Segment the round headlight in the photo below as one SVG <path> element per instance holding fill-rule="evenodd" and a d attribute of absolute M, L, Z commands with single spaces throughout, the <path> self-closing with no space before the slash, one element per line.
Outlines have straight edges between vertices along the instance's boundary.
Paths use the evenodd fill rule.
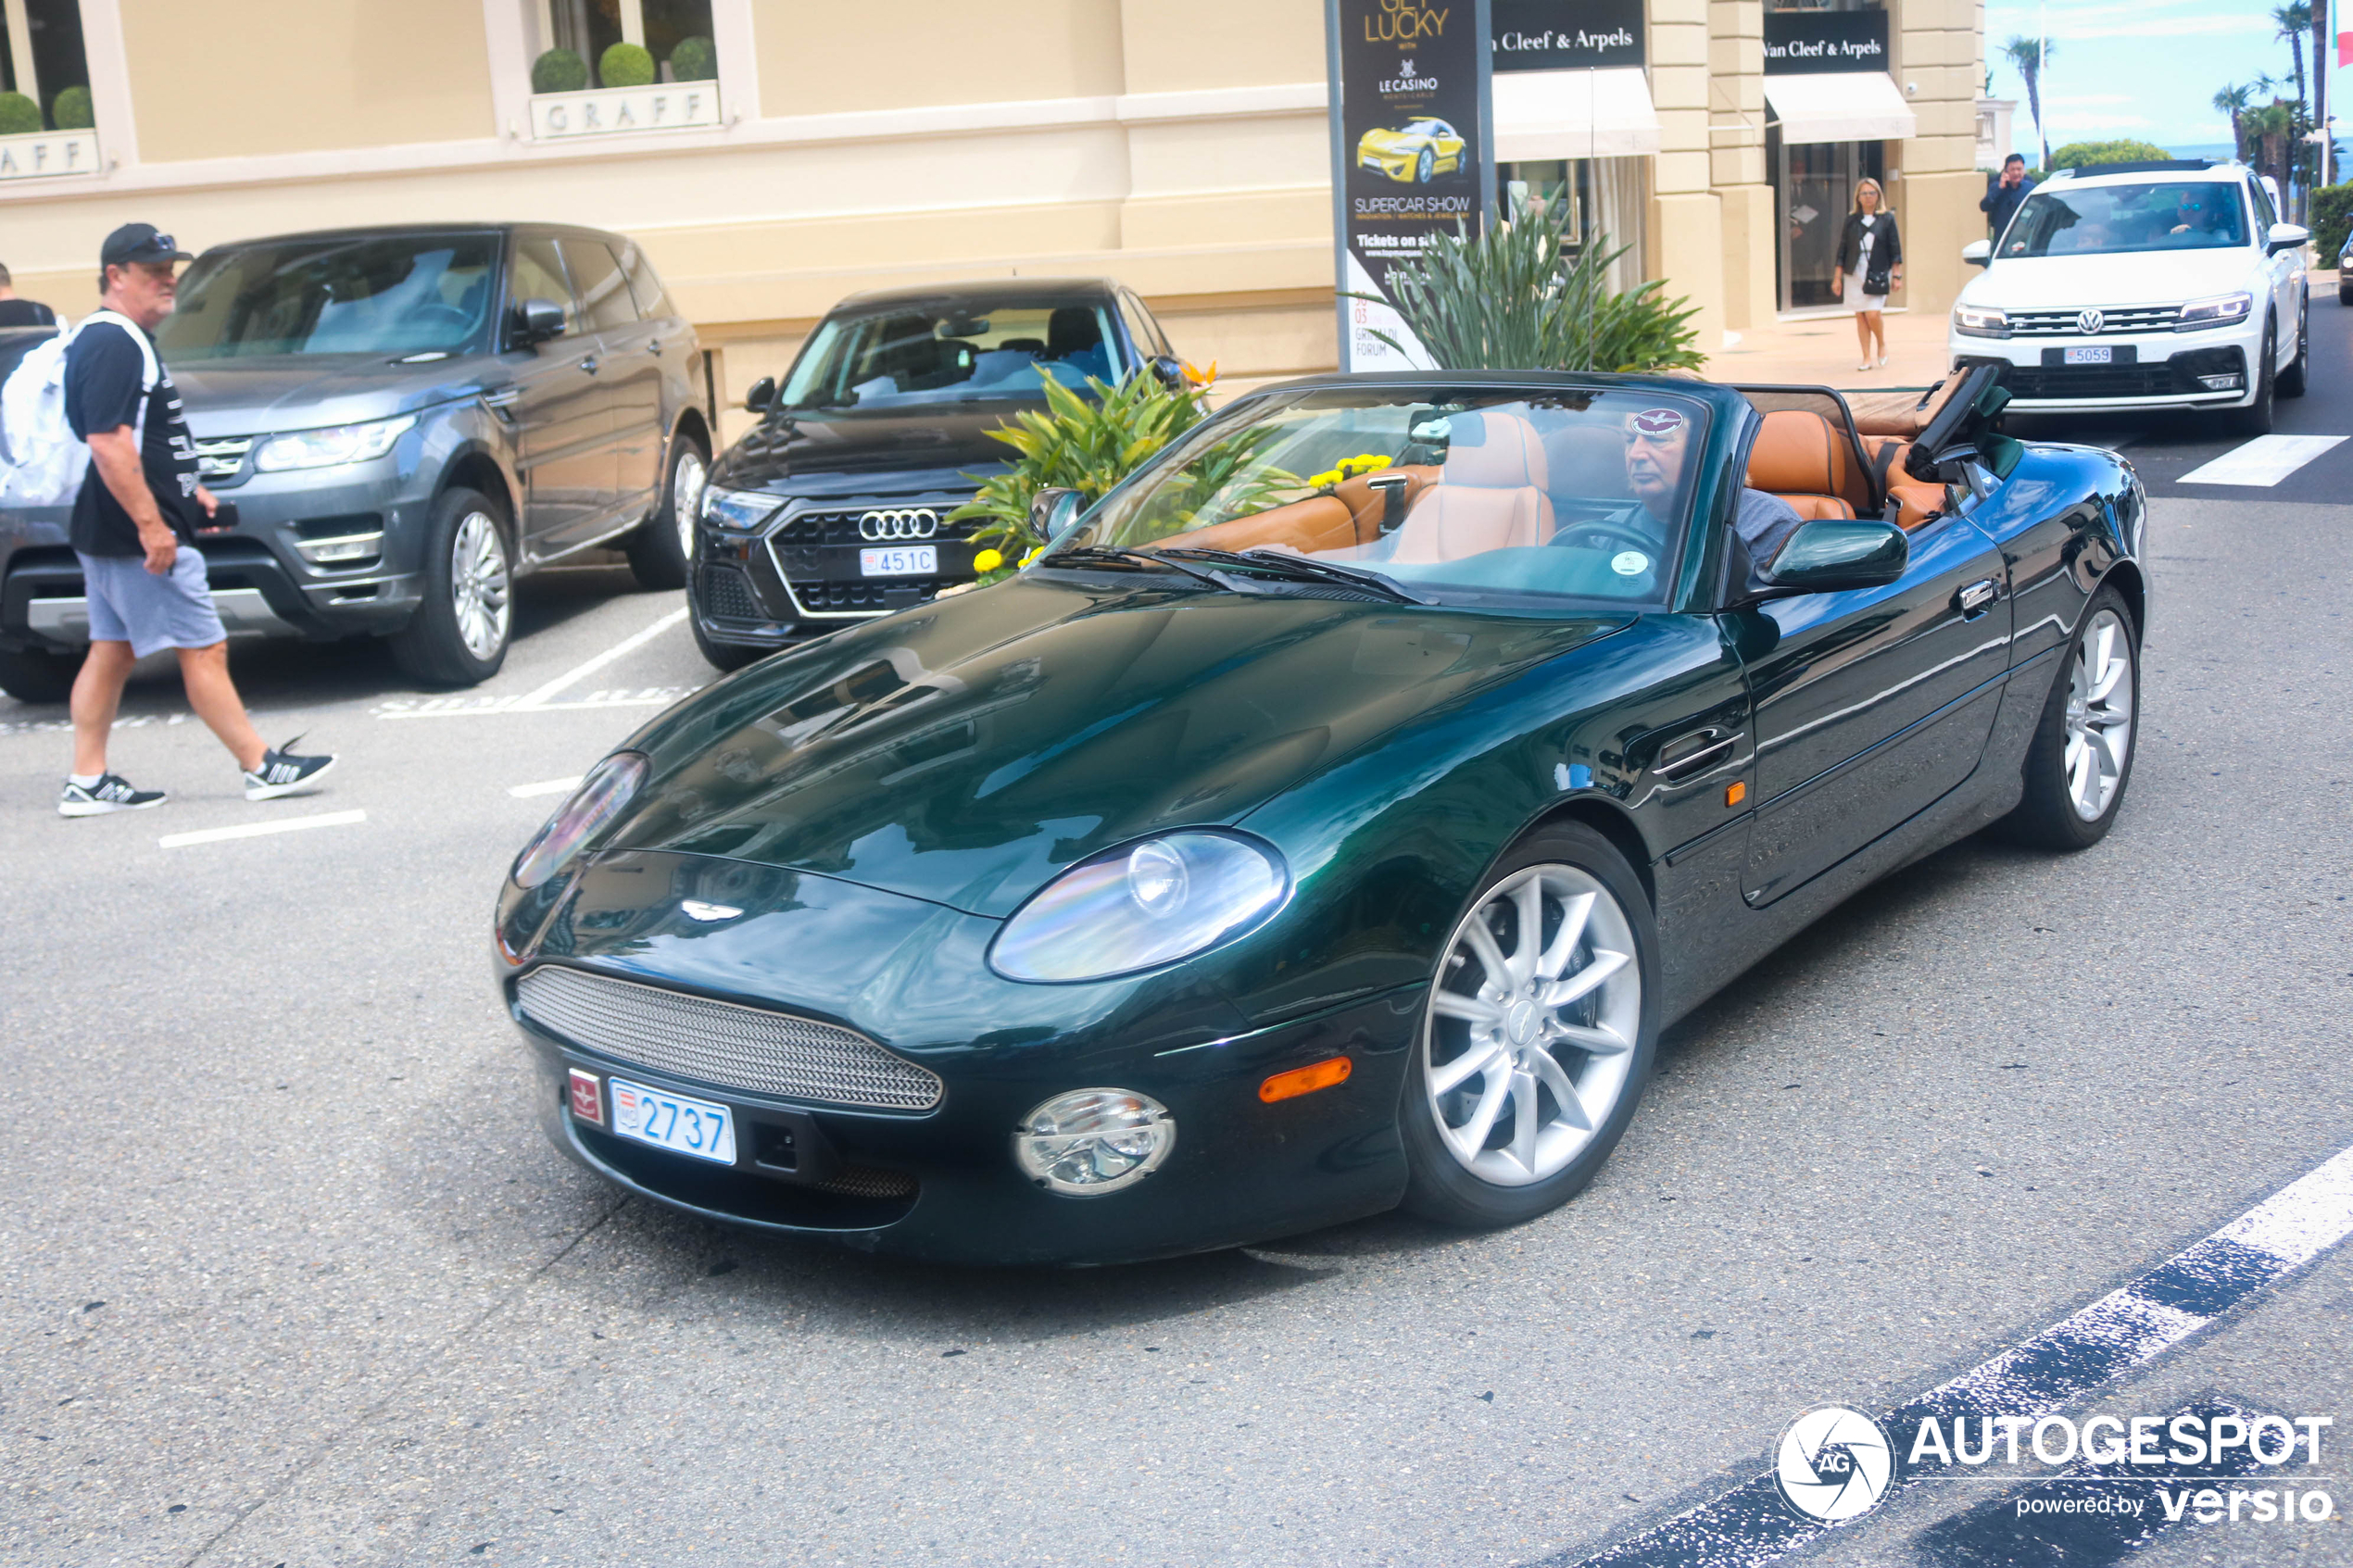
<path fill-rule="evenodd" d="M 1248 835 L 1221 830 L 1185 830 L 1101 853 L 1069 868 L 1013 914 L 991 946 L 988 961 L 997 973 L 1018 982 L 1063 983 L 1109 978 L 1168 964 L 1231 939 L 1261 924 L 1279 907 L 1289 889 L 1288 869 L 1272 847 Z"/>
<path fill-rule="evenodd" d="M 552 878 L 594 836 L 622 813 L 644 781 L 648 769 L 648 759 L 636 752 L 618 752 L 604 759 L 587 774 L 573 794 L 543 826 L 519 856 L 510 875 L 518 887 L 534 889 Z"/>
<path fill-rule="evenodd" d="M 1163 1162 L 1176 1143 L 1176 1124 L 1164 1107 L 1148 1096 L 1115 1088 L 1088 1088 L 1061 1095 L 1036 1107 L 1024 1119 L 1014 1136 L 1014 1161 L 1028 1177 L 1052 1191 L 1072 1196 L 1101 1196 L 1140 1181 Z"/>

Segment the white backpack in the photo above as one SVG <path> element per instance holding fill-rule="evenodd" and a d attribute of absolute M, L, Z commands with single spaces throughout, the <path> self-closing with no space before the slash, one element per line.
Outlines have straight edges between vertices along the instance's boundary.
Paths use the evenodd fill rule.
<path fill-rule="evenodd" d="M 69 429 L 65 411 L 66 353 L 73 338 L 94 322 L 110 322 L 125 328 L 140 349 L 143 361 L 142 395 L 132 424 L 142 441 L 147 400 L 160 377 L 160 369 L 145 334 L 120 314 L 101 309 L 31 349 L 0 386 L 0 508 L 59 507 L 74 502 L 89 464 L 89 447 Z"/>

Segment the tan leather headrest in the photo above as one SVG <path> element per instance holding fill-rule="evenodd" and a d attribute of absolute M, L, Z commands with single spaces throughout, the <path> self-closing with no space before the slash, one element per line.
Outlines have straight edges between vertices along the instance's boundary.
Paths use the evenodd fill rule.
<path fill-rule="evenodd" d="M 1548 468 L 1544 447 L 1529 421 L 1514 414 L 1455 414 L 1450 422 L 1454 434 L 1449 445 L 1442 474 L 1443 484 L 1486 488 L 1548 487 Z M 1477 445 L 1466 445 L 1464 438 L 1475 430 Z"/>
<path fill-rule="evenodd" d="M 1842 495 L 1851 476 L 1851 452 L 1842 432 L 1826 417 L 1805 409 L 1784 409 L 1766 413 L 1749 459 L 1746 483 L 1752 488 L 1780 495 Z"/>

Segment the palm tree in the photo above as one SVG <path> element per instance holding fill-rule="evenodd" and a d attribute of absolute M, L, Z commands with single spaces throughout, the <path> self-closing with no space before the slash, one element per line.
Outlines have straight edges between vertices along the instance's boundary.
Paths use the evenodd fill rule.
<path fill-rule="evenodd" d="M 2306 0 L 2292 0 L 2287 4 L 2274 6 L 2270 14 L 2275 27 L 2275 37 L 2289 43 L 2292 56 L 2293 74 L 2296 101 L 2301 104 L 2307 103 L 2303 42 L 2312 24 L 2312 9 Z"/>
<path fill-rule="evenodd" d="M 2233 132 L 2235 157 L 2243 163 L 2247 157 L 2246 133 L 2245 116 L 2252 107 L 2257 91 L 2254 85 L 2226 85 L 2212 96 L 2212 107 L 2228 115 Z"/>
<path fill-rule="evenodd" d="M 2049 159 L 2049 149 L 2040 110 L 2039 93 L 2044 64 L 2056 52 L 2056 45 L 2048 39 L 2012 35 L 2003 45 L 2002 54 L 2024 80 L 2041 155 L 2039 164 L 2046 169 Z"/>
<path fill-rule="evenodd" d="M 2331 171 L 2329 167 L 2332 145 L 2329 135 L 2327 51 L 2329 25 L 2329 5 L 2323 2 L 2309 6 L 2313 70 L 2311 118 L 2322 135 L 2315 171 L 2318 182 L 2325 183 Z"/>

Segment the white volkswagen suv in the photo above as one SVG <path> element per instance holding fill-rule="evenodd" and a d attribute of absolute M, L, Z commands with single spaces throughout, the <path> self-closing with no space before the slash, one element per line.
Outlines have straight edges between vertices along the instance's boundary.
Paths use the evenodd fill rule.
<path fill-rule="evenodd" d="M 2246 434 L 2270 431 L 2274 396 L 2304 392 L 2308 332 L 2303 227 L 2280 222 L 2266 186 L 2240 164 L 2176 161 L 2108 166 L 2082 172 L 2060 170 L 2028 196 L 1998 240 L 1967 245 L 1963 257 L 1987 270 L 1964 288 L 1952 314 L 1949 341 L 1954 368 L 1994 362 L 2020 412 L 2222 408 Z"/>

